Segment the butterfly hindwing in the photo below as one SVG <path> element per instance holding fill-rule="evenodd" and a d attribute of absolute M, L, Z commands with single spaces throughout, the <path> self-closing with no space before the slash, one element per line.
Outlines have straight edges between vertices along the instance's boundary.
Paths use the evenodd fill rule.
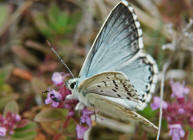
<path fill-rule="evenodd" d="M 92 94 L 88 94 L 88 102 L 96 109 L 97 113 L 103 115 L 103 116 L 107 116 L 108 118 L 112 118 L 120 121 L 124 123 L 129 123 L 131 121 L 139 122 L 140 123 L 147 127 L 149 127 L 153 129 L 153 130 L 157 130 L 158 129 L 157 126 L 156 126 L 148 120 L 139 114 L 134 111 L 133 111 L 112 101 L 107 99 L 100 95 L 94 94 L 90 93 Z"/>
<path fill-rule="evenodd" d="M 98 73 L 104 72 L 107 71 L 112 71 L 114 67 L 118 66 L 126 62 L 134 56 L 139 50 L 143 48 L 142 33 L 142 31 L 140 27 L 139 21 L 137 21 L 137 17 L 132 7 L 125 1 L 121 1 L 111 12 L 108 17 L 101 29 L 95 40 L 87 57 L 84 63 L 80 73 L 79 75 L 81 79 L 79 80 L 81 81 Z"/>
<path fill-rule="evenodd" d="M 145 100 L 143 95 L 141 96 L 140 97 L 135 88 L 127 78 L 122 73 L 116 72 L 105 72 L 96 75 L 83 81 L 78 88 L 80 93 L 82 93 L 85 97 L 88 94 L 92 93 L 105 96 L 123 99 L 136 102 L 140 104 L 141 103 Z"/>
<path fill-rule="evenodd" d="M 114 70 L 118 71 L 122 71 L 125 75 L 126 74 L 128 78 L 134 86 L 138 92 L 139 95 L 141 96 L 145 96 L 145 102 L 149 102 L 151 98 L 151 94 L 154 93 L 157 80 L 158 69 L 156 63 L 150 55 L 143 53 L 139 53 L 138 55 L 137 53 L 136 59 L 135 59 L 131 62 L 123 64 L 119 66 Z"/>

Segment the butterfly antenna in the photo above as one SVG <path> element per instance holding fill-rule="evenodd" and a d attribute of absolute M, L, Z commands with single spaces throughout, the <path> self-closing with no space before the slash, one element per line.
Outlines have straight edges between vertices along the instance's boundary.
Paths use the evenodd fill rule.
<path fill-rule="evenodd" d="M 64 62 L 63 60 L 58 54 L 54 48 L 48 40 L 46 40 L 46 41 L 48 45 L 51 49 L 51 50 L 58 58 L 67 70 L 69 72 L 74 79 L 74 75 L 73 74 L 69 68 Z"/>

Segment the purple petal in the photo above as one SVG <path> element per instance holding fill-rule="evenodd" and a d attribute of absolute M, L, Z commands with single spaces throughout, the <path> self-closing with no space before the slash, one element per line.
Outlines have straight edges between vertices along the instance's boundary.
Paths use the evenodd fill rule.
<path fill-rule="evenodd" d="M 87 116 L 93 114 L 93 112 L 87 109 L 84 109 L 83 112 L 83 116 Z"/>
<path fill-rule="evenodd" d="M 86 127 L 80 126 L 82 125 L 77 125 L 76 128 L 77 138 L 79 139 L 83 139 L 84 137 L 85 132 L 89 129 Z"/>
<path fill-rule="evenodd" d="M 72 117 L 73 115 L 74 117 L 75 112 L 73 111 L 69 111 L 68 114 L 68 116 Z"/>
<path fill-rule="evenodd" d="M 53 102 L 52 101 L 49 97 L 45 99 L 45 104 L 49 104 Z"/>
<path fill-rule="evenodd" d="M 189 94 L 190 90 L 189 88 L 184 88 L 184 94 Z"/>
<path fill-rule="evenodd" d="M 8 132 L 10 133 L 8 134 L 13 135 L 14 133 L 14 131 L 12 130 Z"/>
<path fill-rule="evenodd" d="M 193 117 L 192 118 L 191 116 L 190 121 L 193 122 Z"/>
<path fill-rule="evenodd" d="M 93 114 L 93 111 L 91 111 L 85 108 L 85 109 L 82 110 L 82 115 L 80 119 L 80 122 L 83 123 L 87 123 L 87 124 L 90 128 L 92 125 L 91 115 Z"/>
<path fill-rule="evenodd" d="M 173 82 L 171 79 L 170 83 L 171 89 L 172 87 L 172 92 L 171 96 L 172 98 L 176 97 L 179 98 L 183 98 L 185 94 L 188 94 L 189 93 L 189 89 L 185 87 L 185 83 L 183 81 L 182 85 L 180 82 Z"/>
<path fill-rule="evenodd" d="M 90 117 L 86 118 L 86 122 L 90 128 L 91 126 L 92 128 L 92 121 Z"/>
<path fill-rule="evenodd" d="M 52 107 L 57 108 L 59 104 L 59 102 L 54 102 L 53 100 L 52 105 Z"/>
<path fill-rule="evenodd" d="M 17 114 L 16 113 L 15 118 L 16 122 L 19 122 L 21 119 L 21 117 Z"/>
<path fill-rule="evenodd" d="M 80 122 L 83 123 L 85 123 L 86 122 L 86 118 L 83 116 L 80 117 Z"/>
<path fill-rule="evenodd" d="M 6 128 L 2 127 L 0 127 L 0 136 L 6 136 L 6 130 L 7 132 Z"/>
<path fill-rule="evenodd" d="M 56 86 L 57 85 L 64 83 L 63 82 L 63 77 L 61 73 L 59 72 L 54 72 L 54 74 L 52 76 L 52 80 Z"/>
<path fill-rule="evenodd" d="M 160 106 L 161 101 L 160 97 L 154 96 L 153 99 L 153 103 L 149 106 L 151 106 L 152 110 L 155 110 L 161 107 Z M 168 105 L 167 102 L 163 101 L 162 102 L 162 108 L 165 109 L 169 106 Z"/>
<path fill-rule="evenodd" d="M 182 139 L 185 135 L 185 133 L 181 125 L 179 124 L 173 124 L 168 126 L 170 130 L 169 133 L 170 136 L 172 136 L 172 140 L 180 140 L 181 137 Z"/>
<path fill-rule="evenodd" d="M 178 111 L 178 113 L 183 114 L 184 114 L 185 110 L 183 108 L 179 108 Z"/>
<path fill-rule="evenodd" d="M 49 97 L 52 95 L 50 94 L 55 95 L 53 96 L 59 99 L 62 99 L 62 95 L 58 92 L 55 90 L 51 90 L 48 94 Z"/>

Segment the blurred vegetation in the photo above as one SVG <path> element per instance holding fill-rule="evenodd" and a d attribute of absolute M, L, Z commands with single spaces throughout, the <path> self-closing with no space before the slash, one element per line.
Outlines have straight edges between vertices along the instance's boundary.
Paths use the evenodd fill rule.
<path fill-rule="evenodd" d="M 77 76 L 85 57 L 106 16 L 110 10 L 120 0 L 79 0 L 31 0 L 27 1 L 23 0 L 1 0 L 0 3 L 0 115 L 6 107 L 8 105 L 14 101 L 18 104 L 18 110 L 23 119 L 28 120 L 28 124 L 22 128 L 17 128 L 12 136 L 13 140 L 29 139 L 42 140 L 54 139 L 55 140 L 63 139 L 67 140 L 74 139 L 75 135 L 75 127 L 73 123 L 65 130 L 61 127 L 65 121 L 66 111 L 61 109 L 53 110 L 51 107 L 44 104 L 45 96 L 41 93 L 52 85 L 51 80 L 52 73 L 56 71 L 66 72 L 64 67 L 50 50 L 45 40 L 48 40 L 52 43 L 59 54 L 75 75 Z M 186 82 L 191 91 L 189 95 L 191 101 L 193 98 L 193 39 L 192 26 L 186 29 L 189 24 L 189 19 L 193 18 L 193 2 L 190 0 L 156 0 L 148 1 L 136 0 L 131 2 L 141 23 L 143 31 L 145 50 L 153 56 L 157 62 L 161 72 L 164 64 L 170 60 L 170 65 L 166 77 L 165 99 L 169 99 L 170 94 L 170 90 L 167 79 L 175 79 Z M 149 133 L 141 127 L 137 125 L 135 133 L 131 134 L 125 134 L 96 124 L 90 132 L 90 139 L 111 140 L 120 140 L 133 139 L 137 140 L 144 139 L 155 139 L 156 133 Z M 158 112 L 153 110 L 148 106 L 141 114 L 156 124 L 158 124 Z M 172 139 L 167 135 L 168 131 L 166 122 L 163 122 L 163 127 L 161 139 L 165 140 Z M 156 93 L 158 96 L 160 87 L 158 83 Z M 15 111 L 17 107 L 13 106 L 9 109 Z M 162 49 L 164 45 L 167 44 L 166 49 Z M 193 135 L 192 129 L 189 135 Z"/>

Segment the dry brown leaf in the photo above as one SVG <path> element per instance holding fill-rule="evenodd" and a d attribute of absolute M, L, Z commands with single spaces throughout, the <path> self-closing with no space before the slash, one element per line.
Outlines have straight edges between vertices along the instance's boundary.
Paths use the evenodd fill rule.
<path fill-rule="evenodd" d="M 32 74 L 26 70 L 25 70 L 18 68 L 14 68 L 12 72 L 13 75 L 22 79 L 29 80 L 29 82 L 32 78 Z"/>
<path fill-rule="evenodd" d="M 42 133 L 38 133 L 38 134 L 35 139 L 36 140 L 46 140 L 46 136 Z"/>

